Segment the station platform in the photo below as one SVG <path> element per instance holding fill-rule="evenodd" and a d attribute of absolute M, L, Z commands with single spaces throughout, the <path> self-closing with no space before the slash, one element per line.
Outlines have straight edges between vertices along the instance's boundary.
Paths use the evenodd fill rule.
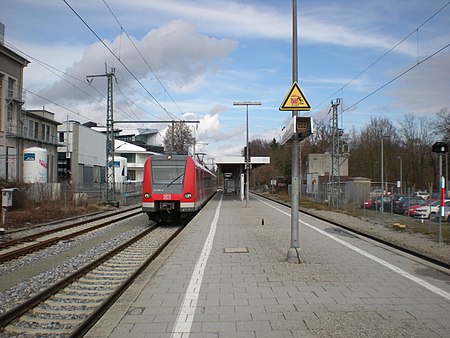
<path fill-rule="evenodd" d="M 166 250 L 133 284 L 86 335 L 86 337 L 337 337 L 450 337 L 450 276 L 430 266 L 315 219 L 299 214 L 301 263 L 287 262 L 287 255 L 291 241 L 290 209 L 251 194 L 248 206 L 233 195 L 220 194 L 215 196 Z"/>

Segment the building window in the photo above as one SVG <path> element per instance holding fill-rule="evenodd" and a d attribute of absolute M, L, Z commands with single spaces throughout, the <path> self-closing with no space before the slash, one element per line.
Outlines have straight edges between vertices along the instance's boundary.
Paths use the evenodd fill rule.
<path fill-rule="evenodd" d="M 33 131 L 34 125 L 34 121 L 29 120 L 28 123 L 28 131 L 26 136 L 30 138 L 32 138 L 34 134 Z"/>
<path fill-rule="evenodd" d="M 2 102 L 3 94 L 3 82 L 4 78 L 3 74 L 0 74 L 0 103 Z M 3 116 L 3 107 L 1 103 L 0 105 L 0 123 L 1 123 Z"/>
<path fill-rule="evenodd" d="M 38 122 L 34 122 L 34 126 L 33 133 L 34 131 L 33 137 L 34 139 L 38 139 L 39 137 L 39 124 Z"/>
<path fill-rule="evenodd" d="M 64 134 L 66 133 L 62 132 L 58 132 L 58 140 L 60 143 L 64 143 Z"/>
<path fill-rule="evenodd" d="M 15 80 L 13 78 L 9 78 L 8 81 L 8 86 L 7 91 L 8 89 L 7 96 L 9 98 L 13 98 L 14 96 L 14 88 Z"/>
<path fill-rule="evenodd" d="M 44 125 L 45 129 L 45 133 L 44 140 L 48 142 L 49 140 L 50 142 L 50 126 L 48 125 Z"/>

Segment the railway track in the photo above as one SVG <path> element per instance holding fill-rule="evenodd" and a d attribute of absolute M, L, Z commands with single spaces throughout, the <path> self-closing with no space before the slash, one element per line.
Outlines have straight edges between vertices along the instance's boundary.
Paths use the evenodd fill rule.
<path fill-rule="evenodd" d="M 128 218 L 137 215 L 141 213 L 141 207 L 137 207 L 129 209 L 121 210 L 105 215 L 98 215 L 67 225 L 44 230 L 8 241 L 0 243 L 0 263 L 37 251 L 55 244 L 60 241 L 71 239 L 89 232 L 94 231 L 111 224 Z"/>
<path fill-rule="evenodd" d="M 89 329 L 132 282 L 155 258 L 172 239 L 182 230 L 181 226 L 173 227 L 153 227 L 147 229 L 135 237 L 80 269 L 25 301 L 19 305 L 0 315 L 1 336 L 18 336 L 23 337 L 36 336 L 79 337 L 86 333 Z"/>

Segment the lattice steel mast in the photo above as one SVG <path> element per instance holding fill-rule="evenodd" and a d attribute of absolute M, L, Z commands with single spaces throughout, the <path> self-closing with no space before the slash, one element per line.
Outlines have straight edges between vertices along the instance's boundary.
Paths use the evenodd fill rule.
<path fill-rule="evenodd" d="M 105 74 L 85 76 L 87 80 L 90 84 L 95 77 L 107 77 L 107 102 L 106 125 L 106 162 L 105 171 L 106 175 L 105 196 L 105 202 L 109 204 L 118 205 L 115 196 L 115 181 L 114 158 L 114 129 L 113 106 L 113 79 L 115 79 L 115 68 L 111 68 L 109 72 L 105 64 Z"/>
<path fill-rule="evenodd" d="M 340 100 L 338 97 L 335 102 L 331 101 L 332 109 L 332 155 L 331 182 L 329 189 L 330 197 L 330 205 L 337 208 L 339 201 L 340 179 L 340 143 L 341 131 L 338 127 L 338 107 L 340 104 Z"/>

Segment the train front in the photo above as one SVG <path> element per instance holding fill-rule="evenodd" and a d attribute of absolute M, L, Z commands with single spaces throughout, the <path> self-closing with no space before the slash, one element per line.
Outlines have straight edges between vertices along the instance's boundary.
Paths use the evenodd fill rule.
<path fill-rule="evenodd" d="M 172 221 L 189 216 L 189 206 L 193 204 L 194 193 L 195 171 L 191 169 L 189 165 L 188 156 L 184 155 L 160 155 L 153 156 L 146 160 L 144 167 L 142 206 L 143 212 L 147 213 L 149 219 L 158 223 L 162 221 Z"/>

